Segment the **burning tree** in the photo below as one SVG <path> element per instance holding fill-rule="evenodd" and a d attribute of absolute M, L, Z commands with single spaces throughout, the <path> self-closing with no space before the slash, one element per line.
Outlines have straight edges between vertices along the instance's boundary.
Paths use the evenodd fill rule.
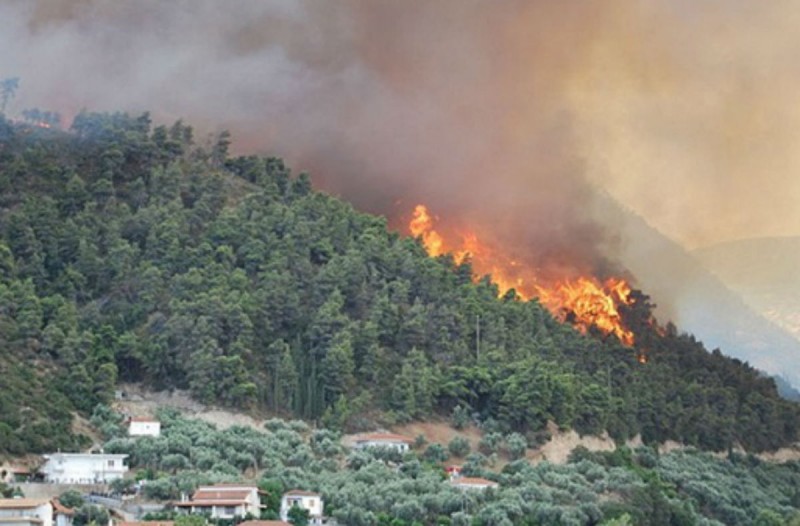
<path fill-rule="evenodd" d="M 625 279 L 614 277 L 602 280 L 590 275 L 555 278 L 539 274 L 536 270 L 505 254 L 502 250 L 481 241 L 474 232 L 461 233 L 461 242 L 454 242 L 434 229 L 435 219 L 424 204 L 415 207 L 408 229 L 413 236 L 419 238 L 430 256 L 435 257 L 451 252 L 456 263 L 470 262 L 477 278 L 483 275 L 489 275 L 498 288 L 501 296 L 513 290 L 516 295 L 525 300 L 535 298 L 557 318 L 570 323 L 585 334 L 593 327 L 606 335 L 614 334 L 624 345 L 634 346 L 634 334 L 625 324 L 620 313 L 622 307 L 631 305 L 635 300 L 630 286 Z"/>

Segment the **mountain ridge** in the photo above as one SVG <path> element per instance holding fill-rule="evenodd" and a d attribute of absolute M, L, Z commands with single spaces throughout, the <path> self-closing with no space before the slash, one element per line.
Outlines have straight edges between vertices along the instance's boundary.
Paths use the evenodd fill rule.
<path fill-rule="evenodd" d="M 69 134 L 0 121 L 0 245 L 3 345 L 28 368 L 15 373 L 6 359 L 0 367 L 14 375 L 14 387 L 0 396 L 0 443 L 10 455 L 74 446 L 83 440 L 59 429 L 38 413 L 49 407 L 88 414 L 112 400 L 117 381 L 143 381 L 157 389 L 187 389 L 197 401 L 228 407 L 261 408 L 349 431 L 431 417 L 469 414 L 506 432 L 522 432 L 531 444 L 541 440 L 549 423 L 584 434 L 607 433 L 618 442 L 640 435 L 646 444 L 675 440 L 706 449 L 725 450 L 740 442 L 750 451 L 773 450 L 795 441 L 800 421 L 798 406 L 778 398 L 775 383 L 745 363 L 707 350 L 695 339 L 672 326 L 654 327 L 648 295 L 636 290 L 621 314 L 638 339 L 634 349 L 612 337 L 582 333 L 556 319 L 536 301 L 523 302 L 512 293 L 499 297 L 497 287 L 483 278 L 476 283 L 469 263 L 456 263 L 450 255 L 430 259 L 418 241 L 387 230 L 385 219 L 357 212 L 349 204 L 313 190 L 307 174 L 294 175 L 279 158 L 228 155 L 229 137 L 223 133 L 207 145 L 197 146 L 187 125 L 153 126 L 147 115 L 84 113 L 77 116 Z M 23 417 L 20 396 L 36 402 L 37 420 L 48 428 L 17 428 Z M 26 375 L 35 377 L 52 401 L 43 405 L 41 389 L 27 392 Z M 481 319 L 481 354 L 474 352 L 476 315 Z"/>

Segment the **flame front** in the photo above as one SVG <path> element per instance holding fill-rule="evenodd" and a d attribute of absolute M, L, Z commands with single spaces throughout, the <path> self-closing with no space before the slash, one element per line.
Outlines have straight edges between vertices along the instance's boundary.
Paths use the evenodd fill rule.
<path fill-rule="evenodd" d="M 433 257 L 451 252 L 456 263 L 460 264 L 467 260 L 471 262 L 477 277 L 488 274 L 497 286 L 501 295 L 513 288 L 518 295 L 525 300 L 535 297 L 555 316 L 563 321 L 568 321 L 585 334 L 591 327 L 595 327 L 605 334 L 614 334 L 623 344 L 633 346 L 634 334 L 625 328 L 618 310 L 620 305 L 632 304 L 630 285 L 623 279 L 611 278 L 603 282 L 591 276 L 559 279 L 546 283 L 531 269 L 480 242 L 476 234 L 469 232 L 460 234 L 460 243 L 450 244 L 434 227 L 434 220 L 426 206 L 420 204 L 415 207 L 413 216 L 408 226 L 410 233 L 421 240 L 428 254 Z"/>

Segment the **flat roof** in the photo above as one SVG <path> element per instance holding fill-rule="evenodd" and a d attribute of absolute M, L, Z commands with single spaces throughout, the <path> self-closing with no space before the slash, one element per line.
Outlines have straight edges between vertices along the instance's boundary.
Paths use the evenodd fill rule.
<path fill-rule="evenodd" d="M 28 509 L 35 508 L 50 502 L 49 499 L 19 498 L 12 498 L 8 499 L 0 499 L 0 509 Z"/>

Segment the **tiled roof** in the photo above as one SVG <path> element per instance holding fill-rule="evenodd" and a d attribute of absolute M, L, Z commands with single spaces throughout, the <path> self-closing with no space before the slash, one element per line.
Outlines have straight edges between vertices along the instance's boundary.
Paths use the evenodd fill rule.
<path fill-rule="evenodd" d="M 320 494 L 303 490 L 295 489 L 289 491 L 284 494 L 284 497 L 289 496 L 301 496 L 318 497 L 322 496 Z"/>
<path fill-rule="evenodd" d="M 159 421 L 151 417 L 146 417 L 134 416 L 129 419 L 130 422 L 134 422 L 153 423 L 160 423 Z"/>
<path fill-rule="evenodd" d="M 235 506 L 245 504 L 247 503 L 243 500 L 191 500 L 193 501 L 175 502 L 174 505 L 180 507 L 200 507 L 223 506 Z"/>
<path fill-rule="evenodd" d="M 13 498 L 9 499 L 0 499 L 0 509 L 28 509 L 35 508 L 48 503 L 49 499 L 20 498 Z"/>
<path fill-rule="evenodd" d="M 74 509 L 65 506 L 56 498 L 51 500 L 55 513 L 58 513 L 71 516 L 74 515 Z"/>
<path fill-rule="evenodd" d="M 114 524 L 117 526 L 174 526 L 174 521 L 119 521 Z"/>
<path fill-rule="evenodd" d="M 203 500 L 207 501 L 216 500 L 239 500 L 244 501 L 251 494 L 252 490 L 243 490 L 233 489 L 227 490 L 213 489 L 199 489 L 193 494 L 192 499 L 194 501 L 199 501 Z"/>
<path fill-rule="evenodd" d="M 290 523 L 278 520 L 250 520 L 239 523 L 239 526 L 291 526 Z"/>

